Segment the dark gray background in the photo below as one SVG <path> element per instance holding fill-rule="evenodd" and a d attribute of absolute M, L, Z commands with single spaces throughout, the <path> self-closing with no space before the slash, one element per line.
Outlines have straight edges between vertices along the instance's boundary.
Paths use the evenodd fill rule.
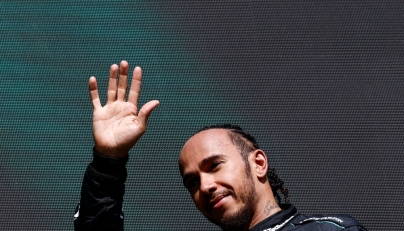
<path fill-rule="evenodd" d="M 80 184 L 86 166 L 91 160 L 92 137 L 91 132 L 91 109 L 87 89 L 88 78 L 94 74 L 100 82 L 101 98 L 105 99 L 109 65 L 128 59 L 131 66 L 141 65 L 144 73 L 141 103 L 158 98 L 161 104 L 150 118 L 147 132 L 131 152 L 128 167 L 129 175 L 124 205 L 126 230 L 218 230 L 198 213 L 182 185 L 177 166 L 177 156 L 183 144 L 192 133 L 204 125 L 226 122 L 238 124 L 255 136 L 290 191 L 292 203 L 296 205 L 301 213 L 314 214 L 346 213 L 355 217 L 370 230 L 404 230 L 403 141 L 404 86 L 403 73 L 403 1 L 360 1 L 349 1 L 59 1 L 0 1 L 0 130 L 0 229 L 5 230 L 72 230 L 74 208 L 79 200 Z"/>

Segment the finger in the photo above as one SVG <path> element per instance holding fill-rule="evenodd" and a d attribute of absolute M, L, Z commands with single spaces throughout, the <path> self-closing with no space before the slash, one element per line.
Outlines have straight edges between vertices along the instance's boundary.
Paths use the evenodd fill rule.
<path fill-rule="evenodd" d="M 133 72 L 133 76 L 129 94 L 128 98 L 128 102 L 132 103 L 133 104 L 137 107 L 140 93 L 141 83 L 142 75 L 142 71 L 140 67 L 135 67 Z"/>
<path fill-rule="evenodd" d="M 110 68 L 110 74 L 108 86 L 107 99 L 107 104 L 111 103 L 115 101 L 116 101 L 117 82 L 118 66 L 115 64 L 113 64 Z"/>
<path fill-rule="evenodd" d="M 89 89 L 90 97 L 92 101 L 93 108 L 94 110 L 102 107 L 101 104 L 99 97 L 97 83 L 96 78 L 92 76 L 89 80 Z"/>
<path fill-rule="evenodd" d="M 159 101 L 155 100 L 151 101 L 150 101 L 144 105 L 141 109 L 138 114 L 138 119 L 142 125 L 143 124 L 146 125 L 147 123 L 147 121 L 152 111 L 159 105 Z"/>
<path fill-rule="evenodd" d="M 125 101 L 126 92 L 127 88 L 127 84 L 128 68 L 128 63 L 125 61 L 121 61 L 119 69 L 119 75 L 118 86 L 118 90 L 117 99 L 120 101 Z"/>

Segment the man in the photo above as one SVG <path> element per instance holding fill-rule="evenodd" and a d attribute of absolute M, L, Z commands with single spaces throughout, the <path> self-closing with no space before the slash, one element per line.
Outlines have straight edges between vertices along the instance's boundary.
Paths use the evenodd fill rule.
<path fill-rule="evenodd" d="M 365 230 L 357 221 L 346 215 L 318 216 L 307 216 L 299 214 L 294 206 L 288 203 L 288 192 L 283 183 L 268 165 L 266 154 L 259 147 L 254 138 L 237 126 L 227 124 L 206 127 L 199 131 L 186 142 L 181 151 L 179 159 L 179 167 L 183 182 L 196 206 L 206 218 L 224 230 L 241 230 L 264 231 L 287 230 Z M 89 81 L 90 96 L 93 104 L 93 133 L 95 144 L 93 151 L 94 161 L 88 166 L 83 180 L 80 205 L 76 208 L 75 221 L 75 230 L 123 230 L 123 220 L 122 205 L 126 176 L 126 165 L 128 153 L 145 131 L 147 120 L 153 109 L 157 107 L 160 102 L 154 100 L 147 103 L 138 111 L 137 105 L 139 96 L 142 72 L 140 68 L 136 67 L 133 72 L 133 78 L 127 101 L 125 101 L 127 85 L 128 65 L 127 61 L 121 61 L 118 78 L 118 65 L 111 65 L 108 89 L 107 104 L 102 108 L 99 97 L 96 79 L 92 76 Z M 280 201 L 278 190 L 284 194 L 286 204 L 278 204 L 275 197 Z"/>

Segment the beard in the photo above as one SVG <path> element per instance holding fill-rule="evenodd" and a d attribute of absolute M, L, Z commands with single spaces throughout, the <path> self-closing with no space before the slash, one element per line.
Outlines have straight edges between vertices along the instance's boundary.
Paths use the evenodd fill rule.
<path fill-rule="evenodd" d="M 240 231 L 245 230 L 249 227 L 246 226 L 249 224 L 253 214 L 252 209 L 249 208 L 249 206 L 245 205 L 243 207 L 234 214 L 232 214 L 232 215 L 222 219 L 221 222 L 220 226 L 223 231 Z"/>
<path fill-rule="evenodd" d="M 242 206 L 235 212 L 231 214 L 225 216 L 219 221 L 210 221 L 221 227 L 222 231 L 238 231 L 247 230 L 250 223 L 252 219 L 256 205 L 256 192 L 254 187 L 254 183 L 251 176 L 246 176 L 246 183 L 238 197 L 242 203 Z"/>

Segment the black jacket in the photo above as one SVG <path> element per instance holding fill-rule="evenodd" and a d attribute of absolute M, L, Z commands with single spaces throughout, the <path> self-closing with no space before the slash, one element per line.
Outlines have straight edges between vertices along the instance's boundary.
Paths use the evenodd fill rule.
<path fill-rule="evenodd" d="M 127 175 L 126 168 L 127 158 L 121 159 L 116 159 L 104 157 L 98 154 L 93 150 L 94 161 L 87 167 L 82 183 L 80 204 L 76 207 L 76 213 L 74 217 L 74 223 L 75 231 L 94 230 L 98 231 L 117 230 L 117 231 L 124 230 L 124 215 L 122 211 L 122 206 L 125 189 L 125 183 Z M 351 231 L 367 231 L 356 220 L 347 215 L 313 216 L 306 216 L 298 213 L 296 208 L 290 204 L 280 204 L 281 211 L 265 219 L 253 227 L 250 231 L 287 231 L 291 230 L 302 231 L 316 231 L 321 230 L 334 231 L 338 230 Z"/>
<path fill-rule="evenodd" d="M 259 223 L 253 227 L 250 231 L 287 231 L 291 230 L 300 231 L 336 231 L 340 230 L 349 231 L 366 231 L 366 229 L 359 224 L 358 221 L 347 215 L 333 215 L 323 216 L 319 215 L 313 216 L 308 216 L 300 214 L 294 206 L 290 204 L 281 204 L 280 206 L 282 210 L 275 214 L 267 218 Z"/>
<path fill-rule="evenodd" d="M 93 149 L 93 161 L 87 168 L 83 179 L 81 191 L 81 197 L 80 202 L 76 209 L 76 212 L 74 216 L 74 225 L 75 231 L 94 230 L 100 231 L 115 230 L 123 230 L 124 215 L 122 209 L 123 198 L 125 190 L 125 183 L 127 175 L 126 168 L 127 158 L 121 159 L 116 159 L 104 157 L 97 153 Z"/>

